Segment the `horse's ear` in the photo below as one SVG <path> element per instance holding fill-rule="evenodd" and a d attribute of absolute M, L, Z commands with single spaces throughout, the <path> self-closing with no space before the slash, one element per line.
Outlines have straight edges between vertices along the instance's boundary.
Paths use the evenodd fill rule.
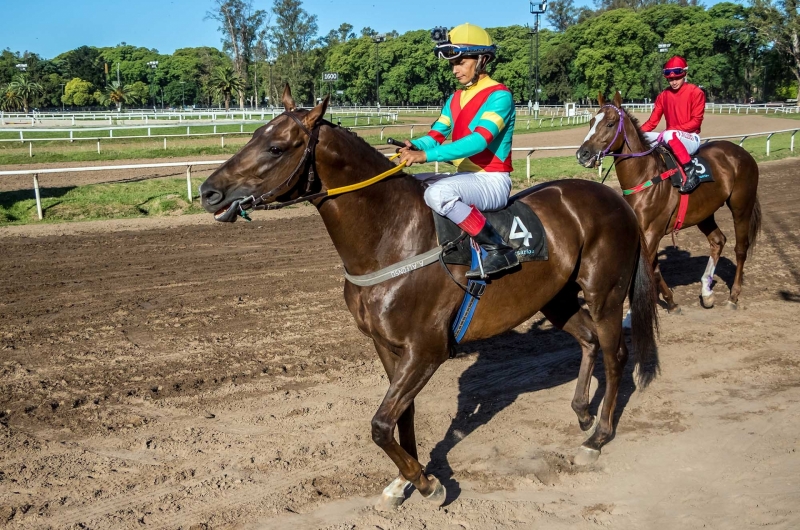
<path fill-rule="evenodd" d="M 329 101 L 329 96 L 326 96 L 317 106 L 310 110 L 304 119 L 306 126 L 310 128 L 314 126 L 324 115 L 326 111 Z"/>
<path fill-rule="evenodd" d="M 292 111 L 296 109 L 296 104 L 292 97 L 291 91 L 288 82 L 285 86 L 282 97 L 282 102 L 286 111 Z"/>
<path fill-rule="evenodd" d="M 621 108 L 622 108 L 622 99 L 621 92 L 617 91 L 614 97 L 614 103 L 616 107 Z"/>
<path fill-rule="evenodd" d="M 600 107 L 603 107 L 606 103 L 606 101 L 604 95 L 600 92 L 599 91 L 597 100 Z"/>

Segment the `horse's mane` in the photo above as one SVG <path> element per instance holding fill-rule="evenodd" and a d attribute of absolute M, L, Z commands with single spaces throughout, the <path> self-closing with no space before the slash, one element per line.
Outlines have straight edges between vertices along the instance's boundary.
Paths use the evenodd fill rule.
<path fill-rule="evenodd" d="M 646 147 L 651 143 L 645 138 L 644 134 L 641 130 L 639 120 L 631 113 L 623 107 L 622 109 L 633 125 L 637 133 L 639 139 L 642 145 Z"/>
<path fill-rule="evenodd" d="M 321 119 L 321 123 L 330 127 L 335 130 L 338 130 L 347 133 L 348 136 L 355 140 L 357 145 L 358 144 L 368 149 L 365 150 L 378 156 L 374 158 L 376 164 L 384 166 L 390 165 L 388 159 L 379 151 L 373 145 L 369 144 L 366 140 L 350 129 L 333 123 L 325 119 Z"/>

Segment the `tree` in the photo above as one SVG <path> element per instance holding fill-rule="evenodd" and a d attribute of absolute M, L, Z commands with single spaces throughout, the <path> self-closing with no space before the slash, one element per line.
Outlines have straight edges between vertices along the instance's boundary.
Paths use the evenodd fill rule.
<path fill-rule="evenodd" d="M 231 94 L 235 92 L 243 92 L 244 82 L 234 70 L 229 66 L 224 66 L 216 69 L 212 77 L 210 84 L 215 94 L 224 99 L 225 107 L 226 111 L 230 109 Z"/>
<path fill-rule="evenodd" d="M 578 12 L 575 7 L 573 0 L 554 0 L 548 3 L 548 10 L 545 16 L 548 23 L 558 32 L 562 32 L 576 23 L 577 15 Z"/>
<path fill-rule="evenodd" d="M 5 111 L 11 111 L 18 110 L 22 105 L 22 100 L 18 94 L 7 84 L 0 86 L 0 110 Z"/>
<path fill-rule="evenodd" d="M 134 104 L 138 102 L 138 95 L 128 86 L 114 80 L 106 86 L 106 92 L 101 95 L 99 102 L 104 105 L 109 105 L 113 104 L 117 106 L 117 111 L 121 111 L 123 104 L 126 103 Z"/>
<path fill-rule="evenodd" d="M 92 83 L 83 80 L 79 78 L 74 78 L 65 85 L 65 93 L 62 97 L 62 103 L 68 105 L 82 107 L 90 105 L 94 102 L 95 98 L 92 96 L 91 91 L 93 87 Z"/>
<path fill-rule="evenodd" d="M 275 23 L 268 34 L 277 56 L 276 66 L 282 82 L 291 84 L 292 92 L 297 101 L 308 101 L 314 92 L 313 87 L 314 81 L 313 72 L 309 66 L 308 54 L 311 49 L 318 30 L 316 15 L 310 15 L 303 9 L 301 0 L 274 0 L 272 10 L 275 16 Z"/>
<path fill-rule="evenodd" d="M 14 92 L 17 95 L 21 102 L 25 113 L 27 114 L 29 110 L 29 104 L 31 100 L 43 92 L 42 86 L 38 83 L 31 81 L 28 75 L 17 75 L 8 85 L 7 89 Z"/>
<path fill-rule="evenodd" d="M 207 17 L 220 23 L 219 29 L 223 35 L 223 49 L 232 56 L 235 71 L 241 80 L 248 79 L 248 65 L 252 62 L 253 54 L 253 47 L 260 33 L 268 23 L 268 13 L 263 10 L 254 10 L 251 0 L 214 0 L 215 10 L 207 12 Z M 246 81 L 237 89 L 240 107 L 244 109 Z"/>
<path fill-rule="evenodd" d="M 751 0 L 752 6 L 750 21 L 767 41 L 772 42 L 773 46 L 791 61 L 791 71 L 800 84 L 800 13 L 798 13 L 798 0 Z M 800 97 L 798 97 L 796 105 L 800 106 Z"/>

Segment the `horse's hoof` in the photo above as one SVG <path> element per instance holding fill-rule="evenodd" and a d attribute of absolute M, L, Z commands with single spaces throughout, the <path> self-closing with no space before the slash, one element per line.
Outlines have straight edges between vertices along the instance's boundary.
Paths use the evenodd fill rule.
<path fill-rule="evenodd" d="M 732 302 L 733 301 L 728 301 L 726 305 L 729 310 L 738 310 L 738 303 Z"/>
<path fill-rule="evenodd" d="M 446 490 L 445 488 L 436 477 L 432 475 L 428 475 L 428 479 L 430 482 L 433 489 L 431 493 L 423 498 L 437 507 L 439 507 L 443 505 L 446 499 Z"/>
<path fill-rule="evenodd" d="M 682 311 L 681 306 L 677 305 L 672 308 L 668 308 L 667 310 L 669 315 L 681 315 Z"/>
<path fill-rule="evenodd" d="M 576 453 L 573 460 L 574 464 L 580 466 L 584 466 L 589 465 L 594 463 L 598 460 L 601 453 L 600 451 L 595 449 L 589 448 L 585 446 L 581 446 Z"/>
<path fill-rule="evenodd" d="M 402 477 L 397 477 L 384 489 L 380 497 L 374 506 L 376 510 L 383 511 L 391 511 L 403 504 L 406 499 L 406 490 L 411 488 L 413 485 Z"/>
<path fill-rule="evenodd" d="M 394 510 L 403 504 L 405 500 L 405 496 L 399 497 L 383 494 L 382 494 L 374 505 L 374 507 L 377 511 L 381 511 L 386 512 Z"/>
<path fill-rule="evenodd" d="M 715 298 L 713 292 L 712 294 L 707 296 L 703 295 L 701 295 L 701 304 L 704 308 L 709 309 L 713 308 L 715 304 Z"/>

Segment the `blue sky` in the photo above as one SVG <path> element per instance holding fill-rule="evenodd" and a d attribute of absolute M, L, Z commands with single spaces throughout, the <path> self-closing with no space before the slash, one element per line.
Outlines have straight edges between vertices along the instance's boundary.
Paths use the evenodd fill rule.
<path fill-rule="evenodd" d="M 221 47 L 217 24 L 213 21 L 204 20 L 205 13 L 212 4 L 211 0 L 136 0 L 132 2 L 110 2 L 106 0 L 30 0 L 26 2 L 0 0 L 3 12 L 0 49 L 9 48 L 13 51 L 33 51 L 47 59 L 82 45 L 113 46 L 121 42 L 156 49 L 163 53 L 172 53 L 176 48 L 201 46 Z M 534 17 L 529 12 L 529 0 L 466 0 L 454 1 L 395 0 L 390 2 L 379 0 L 304 0 L 303 9 L 318 16 L 319 33 L 324 34 L 345 22 L 352 24 L 357 32 L 366 25 L 380 31 L 396 30 L 402 33 L 411 29 L 430 28 L 438 25 L 453 26 L 468 21 L 488 27 L 530 23 Z M 253 0 L 257 8 L 269 10 L 272 0 Z M 590 0 L 576 0 L 576 5 L 593 5 Z M 705 0 L 708 6 L 716 0 Z"/>

